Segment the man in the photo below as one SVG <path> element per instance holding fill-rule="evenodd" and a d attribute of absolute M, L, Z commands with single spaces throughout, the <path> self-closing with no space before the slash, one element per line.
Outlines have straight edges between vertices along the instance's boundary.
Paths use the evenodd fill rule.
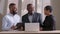
<path fill-rule="evenodd" d="M 52 12 L 52 7 L 50 6 L 46 6 L 44 9 L 44 13 L 46 16 L 46 17 L 43 23 L 43 30 L 46 31 L 55 30 L 55 21 L 53 15 L 51 14 Z"/>
<path fill-rule="evenodd" d="M 2 22 L 2 29 L 3 31 L 14 30 L 16 29 L 16 25 L 17 23 L 21 23 L 21 19 L 19 15 L 18 16 L 17 11 L 16 4 L 14 3 L 12 3 L 9 5 L 10 13 L 4 16 Z"/>
<path fill-rule="evenodd" d="M 27 9 L 28 13 L 26 15 L 22 16 L 22 20 L 23 24 L 26 23 L 34 23 L 37 22 L 35 23 L 39 22 L 40 23 L 40 27 L 42 27 L 42 21 L 41 14 L 40 14 L 36 12 L 34 12 L 34 6 L 32 4 L 28 4 L 27 7 Z M 25 26 L 24 25 L 24 27 L 25 27 Z"/>

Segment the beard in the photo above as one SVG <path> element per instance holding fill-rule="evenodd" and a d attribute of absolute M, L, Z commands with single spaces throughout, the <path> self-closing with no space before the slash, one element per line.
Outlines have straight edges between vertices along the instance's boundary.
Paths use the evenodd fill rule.
<path fill-rule="evenodd" d="M 15 11 L 13 11 L 13 15 L 17 14 L 17 12 Z"/>

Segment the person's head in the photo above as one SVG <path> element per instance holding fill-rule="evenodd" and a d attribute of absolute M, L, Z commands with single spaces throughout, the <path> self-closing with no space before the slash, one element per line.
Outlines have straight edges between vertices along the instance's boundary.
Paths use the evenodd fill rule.
<path fill-rule="evenodd" d="M 10 11 L 11 14 L 15 15 L 17 13 L 16 10 L 17 12 L 16 4 L 14 3 L 10 3 L 9 7 Z"/>
<path fill-rule="evenodd" d="M 28 13 L 32 13 L 34 11 L 34 7 L 33 4 L 28 4 L 27 7 Z"/>
<path fill-rule="evenodd" d="M 46 15 L 50 15 L 52 12 L 52 7 L 50 6 L 46 6 L 44 9 L 44 14 Z"/>

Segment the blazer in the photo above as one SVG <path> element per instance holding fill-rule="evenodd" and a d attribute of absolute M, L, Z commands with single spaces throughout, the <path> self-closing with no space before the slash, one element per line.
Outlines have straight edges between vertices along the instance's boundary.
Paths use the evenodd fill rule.
<path fill-rule="evenodd" d="M 37 21 L 40 25 L 41 28 L 42 26 L 42 18 L 41 14 L 35 12 L 33 15 L 32 22 L 33 23 L 37 23 Z M 22 16 L 22 21 L 25 26 L 25 23 L 30 23 L 28 16 L 28 12 L 26 15 Z"/>

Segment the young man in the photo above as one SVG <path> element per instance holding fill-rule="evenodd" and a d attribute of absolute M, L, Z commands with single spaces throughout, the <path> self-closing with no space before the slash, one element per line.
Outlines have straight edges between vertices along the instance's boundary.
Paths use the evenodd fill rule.
<path fill-rule="evenodd" d="M 17 12 L 16 4 L 15 3 L 11 3 L 9 6 L 10 13 L 4 16 L 2 22 L 2 30 L 4 31 L 15 30 L 16 28 L 16 24 L 21 22 L 21 18 L 20 17 L 17 13 Z"/>
<path fill-rule="evenodd" d="M 43 23 L 43 30 L 46 31 L 55 30 L 55 21 L 53 15 L 51 14 L 52 12 L 52 7 L 50 6 L 46 6 L 44 9 L 44 14 L 46 15 L 45 19 Z"/>
<path fill-rule="evenodd" d="M 34 12 L 34 8 L 33 4 L 29 4 L 28 3 L 27 8 L 28 13 L 23 16 L 22 17 L 22 22 L 25 23 L 32 23 L 39 22 L 40 24 L 40 29 L 43 29 L 41 28 L 42 26 L 42 18 L 41 14 L 40 14 L 36 12 Z"/>

